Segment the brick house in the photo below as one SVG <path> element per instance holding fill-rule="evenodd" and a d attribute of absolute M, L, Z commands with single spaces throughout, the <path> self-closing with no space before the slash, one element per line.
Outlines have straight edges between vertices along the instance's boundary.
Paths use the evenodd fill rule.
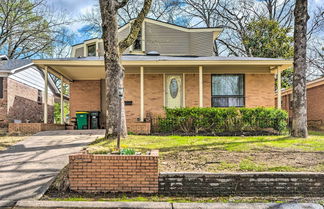
<path fill-rule="evenodd" d="M 122 55 L 122 63 L 125 68 L 125 104 L 127 123 L 144 122 L 148 115 L 163 115 L 163 107 L 227 107 L 233 106 L 238 107 L 275 107 L 275 78 L 277 74 L 280 81 L 282 71 L 292 66 L 292 60 L 262 58 L 234 57 L 219 57 L 214 55 L 214 43 L 223 28 L 186 28 L 146 18 L 144 22 L 139 36 L 133 45 Z M 101 111 L 102 128 L 104 127 L 105 115 L 105 75 L 103 53 L 103 43 L 101 39 L 92 39 L 73 46 L 71 58 L 61 59 L 33 60 L 38 67 L 60 75 L 70 83 L 70 114 L 74 118 L 76 111 Z M 125 38 L 130 30 L 130 24 L 126 24 L 119 29 L 119 39 Z"/>
<path fill-rule="evenodd" d="M 45 92 L 44 89 L 44 75 L 43 71 L 36 67 L 31 60 L 10 60 L 5 56 L 0 56 L 0 128 L 7 128 L 9 123 L 17 122 L 22 123 L 39 123 L 44 121 L 43 117 Z M 48 97 L 48 121 L 52 124 L 54 117 L 53 118 L 54 109 L 54 97 L 58 90 L 56 88 L 52 80 L 49 80 Z"/>
<path fill-rule="evenodd" d="M 324 78 L 320 78 L 315 80 L 314 80 L 307 83 L 307 114 L 309 125 L 322 126 L 323 126 L 324 122 Z M 293 97 L 292 94 L 292 89 L 290 88 L 281 91 L 282 96 L 282 100 L 281 104 L 282 108 L 286 110 L 289 114 L 290 116 L 292 113 L 292 105 L 291 107 Z"/>

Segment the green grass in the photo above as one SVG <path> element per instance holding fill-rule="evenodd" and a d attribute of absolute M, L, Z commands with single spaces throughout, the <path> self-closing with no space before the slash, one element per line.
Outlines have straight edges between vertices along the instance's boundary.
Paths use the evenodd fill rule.
<path fill-rule="evenodd" d="M 258 172 L 267 171 L 279 172 L 282 171 L 313 171 L 324 172 L 324 161 L 322 156 L 324 156 L 324 132 L 310 132 L 309 138 L 292 138 L 287 135 L 277 136 L 255 136 L 221 137 L 199 136 L 145 136 L 131 135 L 126 139 L 121 139 L 121 144 L 122 148 L 131 148 L 144 153 L 150 150 L 158 149 L 160 151 L 161 161 L 160 171 L 196 171 L 219 172 L 230 172 L 241 171 L 245 172 L 254 171 Z M 115 149 L 116 141 L 108 141 L 104 139 L 98 139 L 87 148 L 90 152 L 96 154 L 105 154 L 110 152 Z M 216 161 L 210 163 L 209 161 Z"/>
<path fill-rule="evenodd" d="M 323 204 L 323 200 L 320 198 L 306 198 L 300 197 L 290 198 L 270 197 L 272 196 L 266 197 L 217 197 L 209 198 L 187 197 L 174 197 L 154 196 L 150 196 L 146 197 L 142 196 L 132 197 L 128 197 L 125 195 L 118 198 L 107 197 L 87 198 L 78 197 L 58 198 L 53 198 L 49 200 L 54 201 L 99 201 L 116 202 L 114 201 L 123 202 L 159 202 L 182 203 L 192 203 L 196 202 L 201 203 L 212 203 L 216 202 L 221 203 L 266 203 L 273 202 L 271 203 L 296 202 L 312 202 L 316 203 Z"/>
<path fill-rule="evenodd" d="M 273 136 L 231 137 L 218 137 L 196 136 L 145 136 L 131 135 L 126 139 L 121 139 L 121 148 L 132 148 L 138 151 L 145 152 L 154 149 L 158 149 L 162 155 L 175 150 L 180 151 L 189 151 L 203 149 L 214 149 L 239 152 L 244 152 L 254 150 L 271 148 L 290 149 L 302 151 L 308 151 L 312 152 L 317 151 L 324 151 L 324 133 L 315 132 L 311 132 L 310 137 L 306 139 L 300 138 L 294 138 L 287 136 Z M 93 153 L 98 154 L 110 153 L 115 147 L 115 141 L 108 141 L 102 138 L 97 140 L 89 146 L 89 150 Z"/>

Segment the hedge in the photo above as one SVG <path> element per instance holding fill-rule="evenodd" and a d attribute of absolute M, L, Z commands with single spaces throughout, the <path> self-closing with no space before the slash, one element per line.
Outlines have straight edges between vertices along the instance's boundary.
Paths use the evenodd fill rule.
<path fill-rule="evenodd" d="M 177 108 L 173 109 L 165 108 L 166 117 L 157 119 L 158 131 L 164 133 L 176 132 L 189 134 L 189 133 L 193 134 L 206 133 L 212 135 L 217 135 L 218 133 L 231 132 L 255 132 L 262 131 L 267 129 L 274 130 L 280 133 L 287 127 L 288 115 L 286 111 L 273 108 Z"/>

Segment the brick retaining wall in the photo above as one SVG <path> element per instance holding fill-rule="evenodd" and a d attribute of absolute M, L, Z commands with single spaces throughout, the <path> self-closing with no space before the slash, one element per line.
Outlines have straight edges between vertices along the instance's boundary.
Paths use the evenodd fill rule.
<path fill-rule="evenodd" d="M 90 192 L 94 193 L 103 192 L 122 192 L 145 193 L 158 193 L 158 151 L 152 151 L 151 155 L 131 155 L 127 156 L 115 155 L 93 155 L 85 153 L 84 154 L 80 153 L 69 156 L 69 173 L 70 189 L 79 192 Z"/>
<path fill-rule="evenodd" d="M 127 123 L 127 128 L 128 132 L 131 132 L 135 134 L 140 134 L 149 135 L 151 132 L 151 125 L 150 123 L 140 122 L 135 122 L 131 123 Z"/>
<path fill-rule="evenodd" d="M 324 173 L 247 173 L 227 174 L 205 173 L 161 173 L 159 177 L 159 192 L 161 195 L 172 196 L 199 196 L 203 197 L 235 195 L 246 196 L 262 196 L 269 195 L 292 196 L 298 195 L 309 196 L 324 196 Z"/>
<path fill-rule="evenodd" d="M 8 130 L 9 134 L 34 134 L 42 131 L 61 130 L 65 130 L 65 125 L 57 124 L 53 124 L 35 123 L 9 123 Z"/>

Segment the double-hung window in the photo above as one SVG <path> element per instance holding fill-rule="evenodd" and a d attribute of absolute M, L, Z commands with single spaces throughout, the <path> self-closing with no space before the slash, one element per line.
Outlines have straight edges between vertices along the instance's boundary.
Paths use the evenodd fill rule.
<path fill-rule="evenodd" d="M 227 74 L 225 75 L 212 75 L 212 106 L 215 107 L 242 107 L 245 105 L 244 88 L 244 75 L 237 75 Z"/>

